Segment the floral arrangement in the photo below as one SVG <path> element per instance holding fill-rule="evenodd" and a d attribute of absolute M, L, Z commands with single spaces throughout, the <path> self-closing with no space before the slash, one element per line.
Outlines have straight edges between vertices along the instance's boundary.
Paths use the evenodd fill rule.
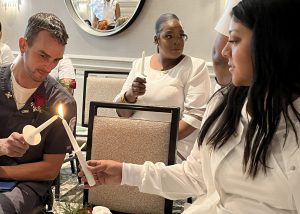
<path fill-rule="evenodd" d="M 61 85 L 67 89 L 76 89 L 76 81 L 77 80 L 73 79 L 69 82 L 67 82 L 62 79 L 56 79 Z"/>
<path fill-rule="evenodd" d="M 102 30 L 107 30 L 108 26 L 108 20 L 104 19 L 103 20 L 99 20 L 97 23 L 97 29 Z"/>
<path fill-rule="evenodd" d="M 62 206 L 62 210 L 63 214 L 92 214 L 92 210 L 94 210 L 90 207 L 84 207 L 80 204 L 72 203 L 67 203 L 69 202 L 65 203 L 66 204 Z"/>

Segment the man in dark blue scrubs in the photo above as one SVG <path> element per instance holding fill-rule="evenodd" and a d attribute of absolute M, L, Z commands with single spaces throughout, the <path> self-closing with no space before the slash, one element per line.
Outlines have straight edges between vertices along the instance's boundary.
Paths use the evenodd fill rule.
<path fill-rule="evenodd" d="M 72 95 L 65 90 L 55 79 L 48 75 L 63 56 L 68 37 L 65 27 L 60 19 L 53 14 L 43 13 L 38 13 L 29 18 L 24 37 L 19 38 L 19 43 L 20 55 L 14 63 L 0 68 L 0 121 L 1 125 L 0 132 L 0 180 L 13 180 L 18 182 L 16 187 L 13 190 L 0 193 L 0 213 L 15 213 L 30 214 L 42 204 L 42 201 L 50 187 L 52 182 L 58 174 L 64 159 L 67 146 L 69 146 L 69 140 L 60 118 L 57 119 L 41 132 L 41 141 L 38 145 L 32 146 L 26 142 L 22 133 L 23 127 L 28 124 L 37 127 L 53 116 L 57 114 L 58 105 L 62 104 L 64 108 L 64 118 L 74 127 L 76 119 L 76 103 Z"/>

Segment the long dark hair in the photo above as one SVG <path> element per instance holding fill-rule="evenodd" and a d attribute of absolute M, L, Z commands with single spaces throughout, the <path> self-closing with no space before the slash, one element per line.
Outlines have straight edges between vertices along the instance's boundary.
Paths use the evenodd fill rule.
<path fill-rule="evenodd" d="M 272 144 L 272 140 L 277 129 L 280 120 L 283 117 L 286 124 L 286 134 L 288 134 L 288 130 L 292 129 L 296 137 L 297 143 L 299 147 L 299 140 L 295 126 L 291 118 L 293 113 L 300 122 L 300 114 L 293 104 L 294 99 L 300 96 L 300 66 L 299 59 L 300 41 L 296 32 L 296 28 L 287 26 L 297 26 L 299 20 L 300 0 L 242 0 L 232 11 L 232 15 L 234 20 L 243 24 L 253 31 L 252 43 L 253 81 L 249 87 L 236 87 L 231 85 L 222 90 L 223 96 L 218 106 L 204 123 L 199 135 L 199 147 L 203 143 L 206 136 L 208 140 L 207 144 L 211 144 L 213 149 L 220 149 L 225 143 L 230 143 L 229 139 L 234 133 L 240 121 L 242 107 L 248 99 L 247 109 L 251 112 L 251 117 L 246 134 L 246 139 L 243 158 L 244 171 L 254 178 L 260 169 L 267 173 L 268 164 L 267 164 Z M 214 129 L 208 134 L 211 127 L 218 119 L 218 123 Z M 290 114 L 288 111 L 288 106 L 291 110 Z"/>

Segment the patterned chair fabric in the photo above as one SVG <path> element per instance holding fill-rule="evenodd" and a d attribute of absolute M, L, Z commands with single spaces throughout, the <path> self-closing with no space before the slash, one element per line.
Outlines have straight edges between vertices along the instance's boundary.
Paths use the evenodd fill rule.
<path fill-rule="evenodd" d="M 84 84 L 83 105 L 82 112 L 83 110 L 82 121 L 82 125 L 88 127 L 89 110 L 90 102 L 93 101 L 112 102 L 116 95 L 119 94 L 128 74 L 127 72 L 119 72 L 97 71 L 85 71 Z M 102 109 L 104 115 L 113 116 L 117 117 L 115 110 L 111 109 Z"/>

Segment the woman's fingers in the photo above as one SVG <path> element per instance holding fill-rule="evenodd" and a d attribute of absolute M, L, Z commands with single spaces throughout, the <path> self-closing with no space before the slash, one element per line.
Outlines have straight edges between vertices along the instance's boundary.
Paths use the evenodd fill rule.
<path fill-rule="evenodd" d="M 132 87 L 132 89 L 131 87 L 133 93 L 135 96 L 139 96 L 145 94 L 146 90 L 146 85 L 144 83 L 134 82 L 133 81 Z"/>

